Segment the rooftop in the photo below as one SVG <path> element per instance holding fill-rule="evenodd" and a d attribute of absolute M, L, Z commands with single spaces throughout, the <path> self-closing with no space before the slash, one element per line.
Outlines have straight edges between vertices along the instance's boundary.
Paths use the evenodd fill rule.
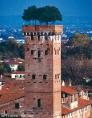
<path fill-rule="evenodd" d="M 45 32 L 43 31 L 55 32 L 59 33 L 63 32 L 63 26 L 61 25 L 40 25 L 34 26 L 28 25 L 30 26 L 23 26 L 23 32 L 36 32 L 34 31 L 39 32 Z"/>
<path fill-rule="evenodd" d="M 70 95 L 75 94 L 79 93 L 77 91 L 77 90 L 70 86 L 61 86 L 61 91 Z"/>
<path fill-rule="evenodd" d="M 24 97 L 24 93 L 21 89 L 21 91 L 8 93 L 2 94 L 0 94 L 0 105 L 13 101 Z"/>
<path fill-rule="evenodd" d="M 2 105 L 9 102 L 22 98 L 26 97 L 25 96 L 24 91 L 24 81 L 23 83 L 20 81 L 8 81 L 3 87 L 1 91 L 0 89 L 0 105 Z M 78 107 L 73 109 L 71 109 L 67 107 L 65 107 L 62 103 L 62 115 L 66 115 L 77 110 L 87 106 L 91 104 L 92 104 L 92 100 L 87 100 L 80 98 L 78 100 Z M 65 92 L 69 94 L 73 94 L 77 93 L 77 90 L 72 87 L 62 86 L 62 92 Z"/>
<path fill-rule="evenodd" d="M 2 90 L 0 90 L 0 105 L 7 103 L 11 101 L 13 101 L 21 98 L 24 97 L 24 92 L 23 83 L 18 82 L 20 81 L 16 82 L 18 81 L 14 82 L 16 81 L 13 82 L 9 81 L 8 83 L 7 81 L 7 85 L 6 83 L 2 88 Z"/>
<path fill-rule="evenodd" d="M 78 101 L 78 107 L 73 109 L 67 108 L 63 106 L 62 107 L 62 115 L 65 115 L 75 111 L 82 108 L 87 106 L 91 104 L 92 104 L 92 101 L 83 99 L 81 98 L 79 98 Z"/>

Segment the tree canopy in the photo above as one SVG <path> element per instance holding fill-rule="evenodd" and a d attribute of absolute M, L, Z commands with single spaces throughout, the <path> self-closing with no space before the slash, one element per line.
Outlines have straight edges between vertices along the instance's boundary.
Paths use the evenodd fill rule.
<path fill-rule="evenodd" d="M 24 60 L 24 44 L 18 44 L 15 39 L 10 39 L 4 42 L 0 42 L 0 59 L 14 58 L 19 57 L 19 58 L 23 58 Z"/>
<path fill-rule="evenodd" d="M 72 38 L 72 45 L 77 46 L 88 46 L 89 42 L 90 42 L 90 38 L 85 34 L 82 34 L 77 32 L 77 34 L 76 32 Z"/>
<path fill-rule="evenodd" d="M 24 10 L 23 17 L 22 15 L 23 20 L 28 21 L 33 20 L 37 20 L 37 10 L 36 6 L 30 6 L 32 7 L 27 7 L 29 8 L 25 9 Z"/>
<path fill-rule="evenodd" d="M 23 17 L 22 15 L 23 20 L 28 21 L 36 21 L 34 22 L 39 21 L 41 23 L 46 23 L 46 24 L 50 23 L 54 23 L 56 21 L 62 21 L 62 16 L 59 10 L 57 10 L 59 9 L 53 6 L 47 6 L 38 8 L 35 6 L 30 6 L 32 7 L 28 7 L 28 8 L 24 10 Z"/>
<path fill-rule="evenodd" d="M 11 70 L 8 64 L 4 63 L 3 63 L 1 64 L 0 65 L 0 74 L 6 73 L 10 73 L 11 71 Z"/>

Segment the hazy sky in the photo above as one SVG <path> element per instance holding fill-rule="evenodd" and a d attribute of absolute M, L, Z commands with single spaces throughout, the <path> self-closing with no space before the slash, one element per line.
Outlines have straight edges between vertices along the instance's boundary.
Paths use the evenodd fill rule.
<path fill-rule="evenodd" d="M 91 16 L 92 18 L 92 0 L 0 0 L 0 16 L 15 15 L 22 15 L 23 11 L 23 9 L 27 8 L 28 6 L 35 5 L 38 7 L 41 6 L 49 5 L 53 5 L 59 8 L 62 14 L 62 15 L 67 16 Z"/>

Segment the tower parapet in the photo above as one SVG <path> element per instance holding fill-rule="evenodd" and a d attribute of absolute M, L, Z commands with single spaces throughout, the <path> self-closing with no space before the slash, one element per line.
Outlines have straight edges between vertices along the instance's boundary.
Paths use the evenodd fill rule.
<path fill-rule="evenodd" d="M 56 41 L 57 41 L 61 40 L 61 36 L 63 32 L 63 26 L 61 25 L 51 25 L 47 26 L 24 26 L 23 29 L 23 34 L 26 38 L 28 40 L 25 40 L 27 44 L 28 43 L 32 43 L 36 41 L 36 42 L 39 41 L 41 42 L 39 43 L 43 43 L 45 41 L 53 41 L 51 40 Z"/>
<path fill-rule="evenodd" d="M 41 25 L 43 26 L 38 25 L 36 26 L 23 26 L 23 32 L 25 33 L 29 33 L 29 36 L 31 32 L 35 33 L 33 32 L 37 33 L 36 32 L 42 33 L 46 32 L 50 33 L 48 32 L 53 33 L 63 33 L 63 25 Z"/>

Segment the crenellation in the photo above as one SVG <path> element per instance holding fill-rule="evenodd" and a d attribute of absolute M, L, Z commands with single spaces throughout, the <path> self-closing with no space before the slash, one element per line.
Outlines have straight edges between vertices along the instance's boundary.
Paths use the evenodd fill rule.
<path fill-rule="evenodd" d="M 29 33 L 32 35 L 27 35 L 25 36 L 26 40 L 26 42 L 27 40 L 29 44 L 29 42 L 32 43 L 36 43 L 34 42 L 38 43 L 38 41 L 41 45 L 42 44 L 45 42 L 54 41 L 52 42 L 57 42 L 57 43 L 61 42 L 61 35 L 59 34 L 54 34 L 51 32 L 48 33 L 48 32 L 41 33 L 43 32 L 39 33 L 41 32 L 35 32 L 37 33 L 34 32 Z"/>

